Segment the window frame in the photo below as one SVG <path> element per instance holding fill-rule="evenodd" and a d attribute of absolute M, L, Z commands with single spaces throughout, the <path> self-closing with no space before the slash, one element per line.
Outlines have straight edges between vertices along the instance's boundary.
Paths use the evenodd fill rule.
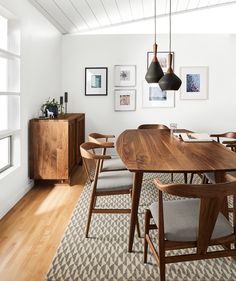
<path fill-rule="evenodd" d="M 0 5 L 0 16 L 7 20 L 7 48 L 0 48 L 0 57 L 7 59 L 7 76 L 8 84 L 6 85 L 6 89 L 2 89 L 0 92 L 0 96 L 8 96 L 8 108 L 12 106 L 13 112 L 16 108 L 17 112 L 15 117 L 15 121 L 12 120 L 8 110 L 7 119 L 8 126 L 7 130 L 0 130 L 0 140 L 8 138 L 8 157 L 9 163 L 0 169 L 0 177 L 7 170 L 12 167 L 16 166 L 20 166 L 20 154 L 18 153 L 21 146 L 21 87 L 21 83 L 20 79 L 21 73 L 21 61 L 20 50 L 21 46 L 20 37 L 20 22 L 15 16 Z M 12 100 L 16 98 L 9 98 L 12 96 L 20 98 L 16 103 Z"/>

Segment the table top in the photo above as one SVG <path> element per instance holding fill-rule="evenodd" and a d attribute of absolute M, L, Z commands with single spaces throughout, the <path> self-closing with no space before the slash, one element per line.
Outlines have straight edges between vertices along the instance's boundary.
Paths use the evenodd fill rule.
<path fill-rule="evenodd" d="M 186 143 L 172 135 L 169 130 L 145 129 L 140 130 L 136 129 L 134 130 L 126 130 L 117 138 L 116 149 L 121 159 L 129 170 L 133 172 L 203 172 L 226 171 L 236 170 L 236 154 L 219 143 L 214 141 L 210 142 Z"/>

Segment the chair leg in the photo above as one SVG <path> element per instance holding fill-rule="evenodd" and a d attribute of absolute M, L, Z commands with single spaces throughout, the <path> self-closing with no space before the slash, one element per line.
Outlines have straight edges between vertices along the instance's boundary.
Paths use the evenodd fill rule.
<path fill-rule="evenodd" d="M 137 229 L 138 237 L 141 238 L 140 226 L 139 223 L 138 217 L 137 215 L 136 225 Z"/>
<path fill-rule="evenodd" d="M 160 281 L 165 281 L 165 263 L 162 261 L 161 260 L 159 264 L 160 276 Z"/>
<path fill-rule="evenodd" d="M 171 173 L 171 180 L 172 184 L 174 180 L 174 175 L 175 174 Z"/>
<path fill-rule="evenodd" d="M 190 180 L 190 182 L 188 183 L 192 184 L 194 175 L 194 173 L 191 173 Z"/>
<path fill-rule="evenodd" d="M 184 176 L 184 181 L 186 185 L 188 182 L 188 175 L 185 171 Z"/>
<path fill-rule="evenodd" d="M 208 184 L 209 182 L 206 176 L 204 175 L 203 174 L 202 180 L 202 184 Z"/>
<path fill-rule="evenodd" d="M 151 214 L 150 210 L 147 210 L 146 208 L 145 213 L 145 221 L 144 236 L 144 263 L 147 263 L 147 259 L 148 243 L 146 237 L 149 233 L 149 229 Z"/>
<path fill-rule="evenodd" d="M 86 228 L 86 232 L 85 237 L 88 238 L 89 230 L 91 221 L 92 213 L 93 210 L 95 206 L 96 202 L 96 195 L 92 193 L 90 203 L 88 214 L 88 216 Z"/>

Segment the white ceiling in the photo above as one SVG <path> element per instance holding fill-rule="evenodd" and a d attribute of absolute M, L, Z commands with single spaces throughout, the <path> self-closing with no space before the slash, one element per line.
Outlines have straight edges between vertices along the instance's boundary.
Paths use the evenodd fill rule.
<path fill-rule="evenodd" d="M 154 11 L 154 0 L 28 0 L 63 34 L 68 34 L 89 32 L 101 29 L 105 27 L 114 27 L 126 24 L 135 23 L 152 18 Z M 196 11 L 234 4 L 236 3 L 236 1 L 224 0 L 172 0 L 172 11 L 175 15 Z M 157 15 L 160 19 L 167 14 L 169 10 L 169 0 L 157 0 Z"/>

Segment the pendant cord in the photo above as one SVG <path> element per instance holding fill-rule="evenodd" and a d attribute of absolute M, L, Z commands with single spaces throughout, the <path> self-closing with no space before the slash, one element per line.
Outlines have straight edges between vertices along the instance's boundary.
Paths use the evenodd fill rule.
<path fill-rule="evenodd" d="M 169 16 L 169 53 L 171 53 L 171 31 L 172 33 L 171 28 L 171 24 L 172 26 L 171 19 L 171 0 L 170 1 Z"/>
<path fill-rule="evenodd" d="M 155 20 L 154 21 L 155 25 L 154 30 L 155 30 L 154 34 L 155 33 L 154 37 L 155 45 L 157 40 L 155 39 L 157 39 L 156 32 L 156 0 L 154 2 L 154 12 Z"/>

